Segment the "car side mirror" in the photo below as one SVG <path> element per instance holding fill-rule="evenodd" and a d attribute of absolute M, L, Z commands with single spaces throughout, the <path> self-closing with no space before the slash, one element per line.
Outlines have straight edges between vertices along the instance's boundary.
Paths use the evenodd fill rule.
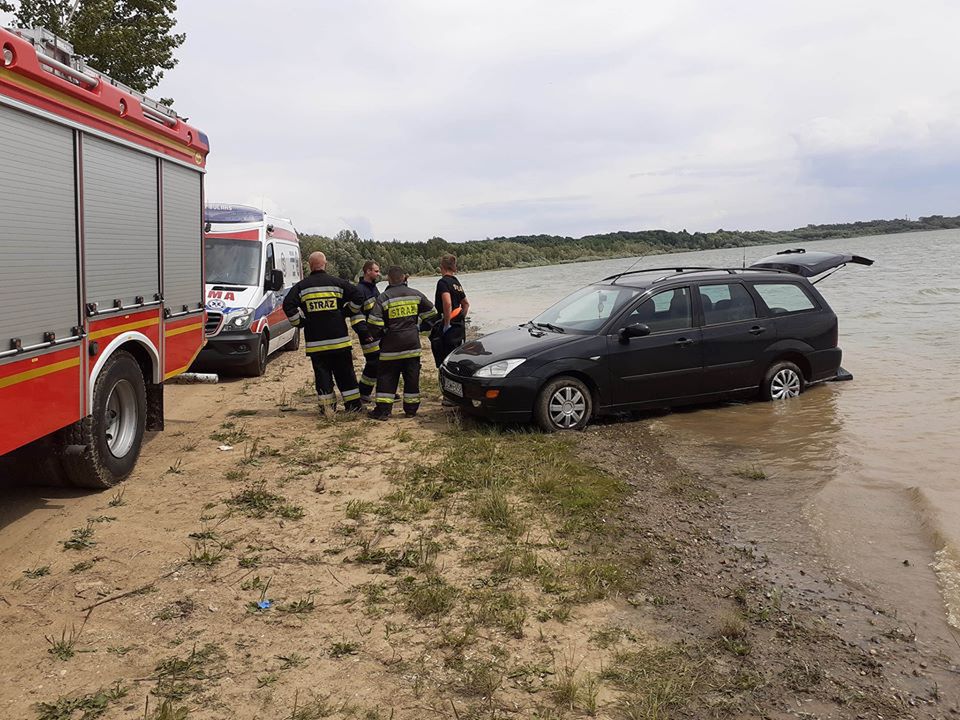
<path fill-rule="evenodd" d="M 270 271 L 269 275 L 265 284 L 265 289 L 269 291 L 278 291 L 282 289 L 284 285 L 284 279 L 283 270 L 275 269 Z"/>
<path fill-rule="evenodd" d="M 620 338 L 621 342 L 628 342 L 630 338 L 646 336 L 650 334 L 651 330 L 649 326 L 643 323 L 634 323 L 624 327 L 620 331 Z"/>

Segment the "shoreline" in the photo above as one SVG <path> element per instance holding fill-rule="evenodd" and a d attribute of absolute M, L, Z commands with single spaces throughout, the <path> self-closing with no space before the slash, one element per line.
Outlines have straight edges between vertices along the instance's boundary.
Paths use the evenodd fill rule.
<path fill-rule="evenodd" d="M 6 485 L 0 520 L 0 622 L 6 643 L 0 701 L 4 716 L 44 718 L 37 705 L 102 700 L 107 720 L 144 714 L 144 703 L 188 709 L 190 719 L 286 718 L 309 707 L 303 718 L 542 717 L 951 717 L 960 712 L 955 661 L 915 638 L 909 618 L 841 584 L 802 536 L 790 551 L 768 546 L 735 523 L 736 512 L 750 512 L 751 501 L 705 460 L 692 461 L 656 429 L 656 420 L 604 422 L 568 437 L 461 422 L 439 408 L 434 370 L 424 366 L 425 407 L 415 421 L 396 417 L 384 425 L 344 414 L 330 421 L 317 418 L 306 358 L 288 353 L 273 360 L 261 381 L 231 380 L 212 386 L 172 386 L 166 432 L 151 437 L 133 477 L 120 490 L 98 494 Z M 93 530 L 77 550 L 63 546 L 84 527 Z"/>

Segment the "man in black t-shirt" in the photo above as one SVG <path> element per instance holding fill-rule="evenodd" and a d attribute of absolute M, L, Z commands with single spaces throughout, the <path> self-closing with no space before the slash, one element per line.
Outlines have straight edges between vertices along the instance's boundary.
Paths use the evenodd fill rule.
<path fill-rule="evenodd" d="M 435 306 L 442 316 L 433 329 L 430 336 L 431 348 L 438 369 L 446 357 L 465 340 L 465 318 L 469 309 L 469 303 L 459 280 L 456 276 L 458 262 L 453 254 L 446 254 L 441 257 L 440 266 L 442 275 L 437 284 L 435 299 Z"/>

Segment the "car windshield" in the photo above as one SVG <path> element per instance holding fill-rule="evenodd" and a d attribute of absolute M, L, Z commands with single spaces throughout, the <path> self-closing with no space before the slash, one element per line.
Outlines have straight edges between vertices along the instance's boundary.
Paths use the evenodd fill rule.
<path fill-rule="evenodd" d="M 641 290 L 623 286 L 604 285 L 585 287 L 568 296 L 545 311 L 531 321 L 540 326 L 555 330 L 579 332 L 595 332 L 614 314 L 618 312 L 628 302 L 639 294 Z"/>
<path fill-rule="evenodd" d="M 205 283 L 210 284 L 219 284 L 249 286 L 258 286 L 260 281 L 261 243 L 257 241 L 206 238 L 205 243 Z"/>

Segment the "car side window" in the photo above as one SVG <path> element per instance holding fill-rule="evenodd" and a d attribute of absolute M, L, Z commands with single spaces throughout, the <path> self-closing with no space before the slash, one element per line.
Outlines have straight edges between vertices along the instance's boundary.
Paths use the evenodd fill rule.
<path fill-rule="evenodd" d="M 757 317 L 756 307 L 753 299 L 748 290 L 742 285 L 737 282 L 728 284 L 706 285 L 700 287 L 699 290 L 705 325 L 711 325 L 752 319 Z"/>
<path fill-rule="evenodd" d="M 692 317 L 689 288 L 684 287 L 663 291 L 652 296 L 635 308 L 625 319 L 624 326 L 637 323 L 645 324 L 650 328 L 652 333 L 683 329 L 692 327 Z"/>
<path fill-rule="evenodd" d="M 800 286 L 792 283 L 756 283 L 754 288 L 773 315 L 779 315 L 814 310 L 816 306 Z"/>

